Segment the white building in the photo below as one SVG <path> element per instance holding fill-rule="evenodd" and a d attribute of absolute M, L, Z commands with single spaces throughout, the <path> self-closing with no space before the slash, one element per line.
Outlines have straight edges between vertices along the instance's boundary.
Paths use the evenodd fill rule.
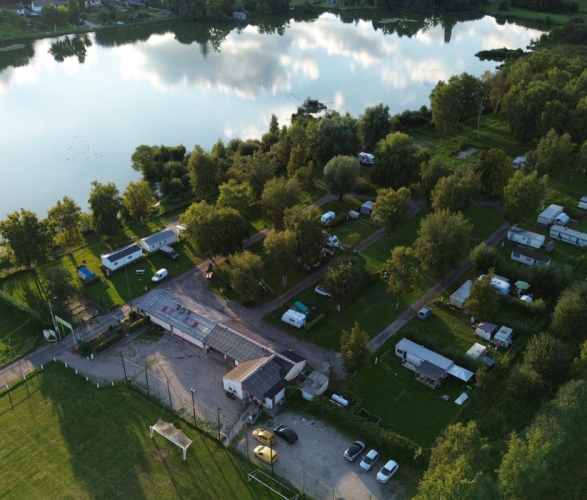
<path fill-rule="evenodd" d="M 550 230 L 550 236 L 556 240 L 562 241 L 581 247 L 587 247 L 587 234 L 579 232 L 563 226 L 553 225 Z"/>
<path fill-rule="evenodd" d="M 537 219 L 538 224 L 542 226 L 547 226 L 554 223 L 556 218 L 563 213 L 564 208 L 560 206 L 552 204 L 540 214 Z"/>
<path fill-rule="evenodd" d="M 513 227 L 509 229 L 507 234 L 508 240 L 527 246 L 538 249 L 544 246 L 545 240 L 545 236 L 513 226 Z"/>
<path fill-rule="evenodd" d="M 101 254 L 101 259 L 102 265 L 111 271 L 117 270 L 134 261 L 143 257 L 143 252 L 139 245 L 135 244 L 133 244 L 115 251 Z"/>
<path fill-rule="evenodd" d="M 587 196 L 583 196 L 580 200 L 578 206 L 579 208 L 587 210 Z"/>
<path fill-rule="evenodd" d="M 464 308 L 464 304 L 466 300 L 470 295 L 470 291 L 472 284 L 472 280 L 467 280 L 463 285 L 450 296 L 450 304 L 458 308 L 462 309 Z"/>
<path fill-rule="evenodd" d="M 140 245 L 147 253 L 152 253 L 157 251 L 164 246 L 166 246 L 177 242 L 177 234 L 173 231 L 169 229 L 166 229 L 161 231 L 147 237 L 140 239 Z"/>
<path fill-rule="evenodd" d="M 532 250 L 520 247 L 515 247 L 511 254 L 511 259 L 526 265 L 549 265 L 551 262 L 551 257 L 541 254 Z"/>
<path fill-rule="evenodd" d="M 517 170 L 518 170 L 523 167 L 526 161 L 526 157 L 524 156 L 517 156 L 513 161 L 513 168 Z"/>
<path fill-rule="evenodd" d="M 477 326 L 475 330 L 476 335 L 488 341 L 492 339 L 494 333 L 498 330 L 498 326 L 492 323 L 486 322 L 480 322 Z"/>
<path fill-rule="evenodd" d="M 3 10 L 10 10 L 14 11 L 19 15 L 24 17 L 26 13 L 24 7 L 22 3 L 15 3 L 13 4 L 7 4 L 1 5 L 0 3 L 0 12 Z"/>
<path fill-rule="evenodd" d="M 65 7 L 67 6 L 67 2 L 64 0 L 31 0 L 31 10 L 36 14 L 41 14 L 43 6 L 48 4 L 52 4 L 56 7 L 62 6 Z"/>

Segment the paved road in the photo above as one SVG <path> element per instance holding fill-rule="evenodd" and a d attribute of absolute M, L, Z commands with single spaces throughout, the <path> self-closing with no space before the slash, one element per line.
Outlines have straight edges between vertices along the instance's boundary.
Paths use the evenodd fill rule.
<path fill-rule="evenodd" d="M 468 257 L 460 266 L 449 273 L 432 287 L 415 302 L 402 313 L 397 319 L 369 342 L 369 348 L 374 352 L 386 343 L 395 333 L 415 317 L 418 311 L 432 300 L 443 292 L 453 284 L 471 265 L 471 261 Z M 503 225 L 484 242 L 491 246 L 497 244 L 507 233 L 511 225 L 507 223 Z"/>

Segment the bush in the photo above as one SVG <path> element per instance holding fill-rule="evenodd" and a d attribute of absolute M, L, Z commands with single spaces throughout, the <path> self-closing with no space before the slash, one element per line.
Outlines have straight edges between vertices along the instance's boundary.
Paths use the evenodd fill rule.
<path fill-rule="evenodd" d="M 343 214 L 337 216 L 333 219 L 327 222 L 325 225 L 326 228 L 329 228 L 337 226 L 347 220 L 347 214 Z"/>
<path fill-rule="evenodd" d="M 86 341 L 83 341 L 79 343 L 78 347 L 81 355 L 85 357 L 91 356 L 92 352 L 92 347 L 90 343 Z"/>
<path fill-rule="evenodd" d="M 326 313 L 320 313 L 318 316 L 311 321 L 307 323 L 306 322 L 305 329 L 307 331 L 311 331 L 319 323 L 326 317 Z"/>
<path fill-rule="evenodd" d="M 465 141 L 459 141 L 458 146 L 459 151 L 465 150 L 469 148 L 469 144 Z"/>
<path fill-rule="evenodd" d="M 109 325 L 108 328 L 108 330 L 112 331 L 114 329 L 113 325 Z"/>
<path fill-rule="evenodd" d="M 128 326 L 128 331 L 131 333 L 135 331 L 148 322 L 148 318 L 144 317 L 139 319 Z"/>
<path fill-rule="evenodd" d="M 511 306 L 515 308 L 531 315 L 538 315 L 543 313 L 546 309 L 546 304 L 544 300 L 540 298 L 532 301 L 533 302 L 527 302 L 515 297 L 511 297 L 499 294 L 499 299 L 503 304 Z"/>
<path fill-rule="evenodd" d="M 117 333 L 98 345 L 94 348 L 94 352 L 97 354 L 105 350 L 115 344 L 120 340 L 121 340 L 122 336 L 121 334 Z"/>
<path fill-rule="evenodd" d="M 544 390 L 544 382 L 538 373 L 530 367 L 524 366 L 513 371 L 509 378 L 507 386 L 509 391 L 516 397 L 523 400 L 530 401 L 534 399 L 540 398 Z"/>
<path fill-rule="evenodd" d="M 138 318 L 138 314 L 136 310 L 131 310 L 129 314 L 129 319 L 134 320 L 136 320 Z"/>
<path fill-rule="evenodd" d="M 473 267 L 477 272 L 486 273 L 492 268 L 496 268 L 498 265 L 501 259 L 499 252 L 496 248 L 489 246 L 482 242 L 473 249 L 470 254 L 470 258 L 472 262 Z"/>

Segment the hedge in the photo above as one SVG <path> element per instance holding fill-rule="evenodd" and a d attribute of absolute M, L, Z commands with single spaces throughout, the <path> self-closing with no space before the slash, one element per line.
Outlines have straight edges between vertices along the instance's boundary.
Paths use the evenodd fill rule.
<path fill-rule="evenodd" d="M 314 397 L 312 401 L 306 403 L 301 396 L 301 392 L 294 388 L 287 388 L 287 398 L 290 403 L 299 405 L 304 410 L 313 415 L 337 426 L 343 430 L 366 440 L 379 449 L 391 453 L 396 460 L 416 466 L 422 469 L 426 467 L 428 460 L 428 455 L 423 449 L 410 440 L 365 420 L 347 409 L 331 403 L 325 396 Z"/>
<path fill-rule="evenodd" d="M 341 224 L 347 220 L 347 214 L 342 214 L 337 216 L 333 219 L 327 222 L 325 225 L 326 228 L 329 228 L 337 226 Z"/>
<path fill-rule="evenodd" d="M 142 326 L 147 323 L 148 318 L 144 317 L 132 323 L 128 326 L 128 330 L 129 332 L 133 332 L 140 328 Z"/>
<path fill-rule="evenodd" d="M 94 350 L 95 354 L 97 354 L 105 350 L 121 340 L 122 336 L 119 332 L 109 338 L 105 341 L 95 347 Z"/>
<path fill-rule="evenodd" d="M 312 329 L 326 317 L 326 313 L 321 313 L 315 318 L 309 322 L 305 325 L 305 330 L 308 331 L 312 330 Z"/>

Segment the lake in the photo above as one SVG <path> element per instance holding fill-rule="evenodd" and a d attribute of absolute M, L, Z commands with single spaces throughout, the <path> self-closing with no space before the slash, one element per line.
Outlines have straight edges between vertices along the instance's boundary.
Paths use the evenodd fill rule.
<path fill-rule="evenodd" d="M 33 210 L 44 218 L 47 209 L 65 194 L 76 199 L 85 210 L 92 180 L 114 181 L 122 192 L 128 183 L 140 177 L 130 167 L 130 156 L 139 144 L 184 144 L 190 151 L 196 143 L 209 149 L 218 138 L 258 138 L 267 131 L 272 113 L 278 116 L 281 125 L 287 122 L 302 100 L 309 96 L 321 100 L 331 109 L 357 116 L 368 106 L 383 102 L 395 113 L 429 104 L 429 95 L 437 81 L 465 71 L 477 75 L 496 68 L 496 62 L 477 60 L 476 51 L 498 48 L 525 48 L 541 31 L 513 24 L 499 24 L 494 18 L 468 14 L 422 14 L 385 12 L 306 15 L 275 17 L 246 26 L 228 24 L 211 26 L 177 22 L 101 32 L 80 37 L 47 38 L 30 43 L 17 50 L 0 53 L 0 218 L 22 207 Z M 409 19 L 394 19 L 394 15 L 408 15 Z"/>

